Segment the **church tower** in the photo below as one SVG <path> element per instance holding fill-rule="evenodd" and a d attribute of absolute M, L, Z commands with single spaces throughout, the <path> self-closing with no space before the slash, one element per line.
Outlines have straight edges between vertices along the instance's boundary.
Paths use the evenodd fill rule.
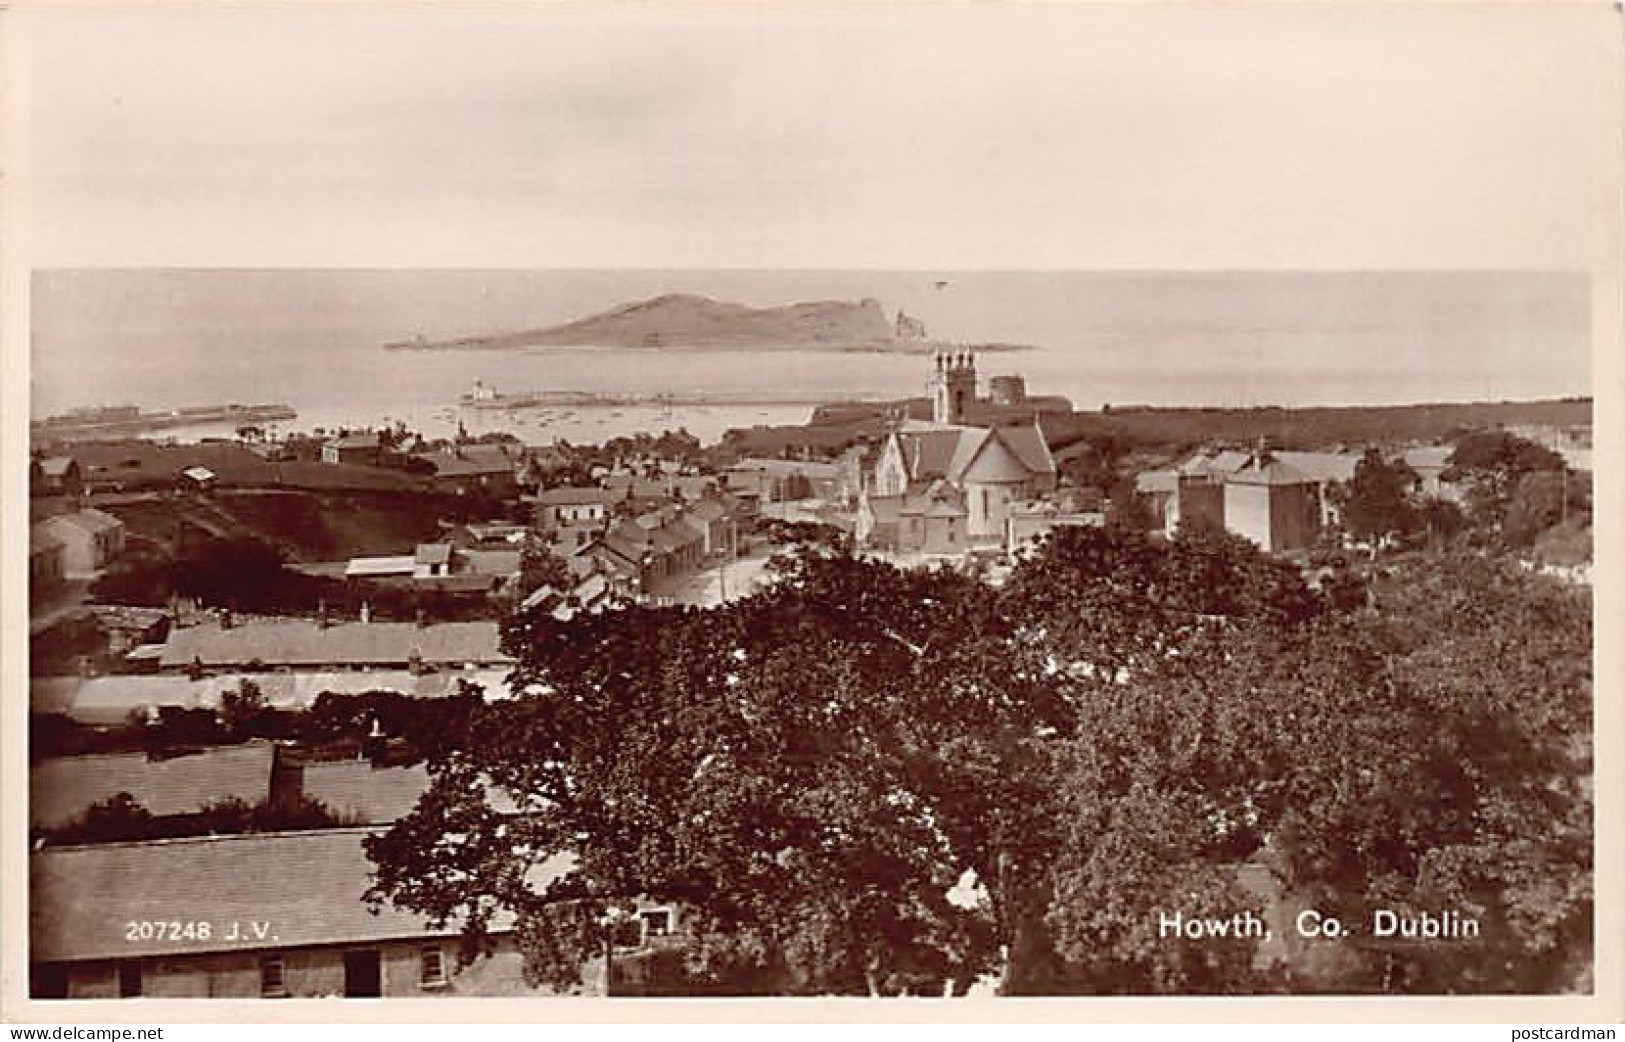
<path fill-rule="evenodd" d="M 931 382 L 933 422 L 938 425 L 959 425 L 965 423 L 970 408 L 976 401 L 977 384 L 974 355 L 967 351 L 946 353 L 940 352 L 935 355 L 935 367 Z"/>

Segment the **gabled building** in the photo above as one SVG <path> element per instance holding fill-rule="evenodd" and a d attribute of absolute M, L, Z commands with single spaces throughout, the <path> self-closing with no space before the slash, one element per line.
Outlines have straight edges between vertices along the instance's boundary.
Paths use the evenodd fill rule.
<path fill-rule="evenodd" d="M 1202 452 L 1169 470 L 1143 472 L 1136 477 L 1136 490 L 1151 509 L 1155 529 L 1171 533 L 1181 525 L 1208 524 L 1244 536 L 1270 552 L 1293 552 L 1307 549 L 1328 528 L 1339 522 L 1334 488 L 1352 478 L 1360 457 L 1357 453 L 1274 450 L 1262 447 L 1250 452 L 1233 449 Z"/>
<path fill-rule="evenodd" d="M 533 506 L 535 523 L 538 528 L 549 529 L 565 525 L 581 525 L 600 524 L 606 521 L 614 503 L 627 497 L 625 490 L 618 491 L 595 486 L 580 487 L 572 486 L 559 486 L 538 492 L 534 497 L 525 497 Z"/>
<path fill-rule="evenodd" d="M 871 494 L 879 496 L 913 496 L 935 481 L 943 481 L 959 493 L 965 508 L 964 532 L 969 539 L 984 541 L 1002 540 L 1010 504 L 1038 497 L 1056 488 L 1057 466 L 1037 425 L 1002 427 L 914 427 L 907 425 L 888 436 L 877 463 Z M 904 545 L 909 541 L 905 528 Z"/>
<path fill-rule="evenodd" d="M 511 916 L 499 915 L 492 925 L 493 949 L 467 967 L 458 969 L 456 926 L 440 926 L 388 904 L 374 910 L 363 900 L 374 873 L 362 842 L 376 830 L 364 827 L 45 848 L 30 855 L 30 986 L 34 998 L 232 997 L 247 998 L 535 994 L 525 984 Z M 540 865 L 528 882 L 538 889 L 573 870 L 574 857 L 562 854 Z"/>
<path fill-rule="evenodd" d="M 47 518 L 33 528 L 34 537 L 49 536 L 61 544 L 64 575 L 69 578 L 88 578 L 98 574 L 123 552 L 125 540 L 125 525 L 117 518 L 93 507 Z"/>
<path fill-rule="evenodd" d="M 512 658 L 501 650 L 499 626 L 494 621 L 450 622 L 421 625 L 402 622 L 347 622 L 325 625 L 318 621 L 293 618 L 172 628 L 159 659 L 160 668 L 169 671 L 203 670 L 208 671 L 285 668 L 302 670 L 440 668 L 455 670 L 512 665 Z"/>
<path fill-rule="evenodd" d="M 79 464 L 72 456 L 42 456 L 30 462 L 30 490 L 32 495 L 43 496 L 77 496 L 83 488 L 82 472 Z"/>
<path fill-rule="evenodd" d="M 61 587 L 65 580 L 65 543 L 47 532 L 39 531 L 32 534 L 29 549 L 29 592 L 31 601 L 37 601 L 48 597 Z"/>

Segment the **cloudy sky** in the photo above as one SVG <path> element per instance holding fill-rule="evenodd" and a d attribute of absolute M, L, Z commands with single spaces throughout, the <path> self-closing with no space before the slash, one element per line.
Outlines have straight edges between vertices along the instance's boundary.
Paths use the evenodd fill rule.
<path fill-rule="evenodd" d="M 1596 212 L 1606 193 L 1604 105 L 1618 92 L 1609 70 L 1619 34 L 1606 5 L 1405 6 L 803 5 L 321 6 L 26 9 L 32 263 L 38 266 L 373 266 L 1045 268 L 1588 268 L 1597 258 Z"/>

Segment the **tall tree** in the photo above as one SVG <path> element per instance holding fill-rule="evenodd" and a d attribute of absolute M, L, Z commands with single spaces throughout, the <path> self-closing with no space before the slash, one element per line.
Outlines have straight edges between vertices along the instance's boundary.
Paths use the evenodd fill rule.
<path fill-rule="evenodd" d="M 1377 449 L 1368 449 L 1357 463 L 1352 478 L 1336 492 L 1341 505 L 1343 523 L 1349 533 L 1359 539 L 1380 545 L 1415 532 L 1422 520 L 1416 494 L 1419 479 L 1413 470 L 1401 460 L 1388 461 Z"/>

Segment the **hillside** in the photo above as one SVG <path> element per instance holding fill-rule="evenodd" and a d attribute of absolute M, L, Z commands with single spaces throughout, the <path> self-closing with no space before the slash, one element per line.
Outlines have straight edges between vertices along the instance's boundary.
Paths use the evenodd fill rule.
<path fill-rule="evenodd" d="M 585 346 L 662 349 L 810 348 L 836 350 L 891 350 L 897 343 L 889 317 L 877 300 L 804 302 L 766 308 L 754 308 L 693 295 L 671 294 L 624 305 L 560 326 L 489 336 L 473 336 L 440 341 L 418 340 L 390 343 L 387 347 L 418 349 L 577 347 Z"/>

